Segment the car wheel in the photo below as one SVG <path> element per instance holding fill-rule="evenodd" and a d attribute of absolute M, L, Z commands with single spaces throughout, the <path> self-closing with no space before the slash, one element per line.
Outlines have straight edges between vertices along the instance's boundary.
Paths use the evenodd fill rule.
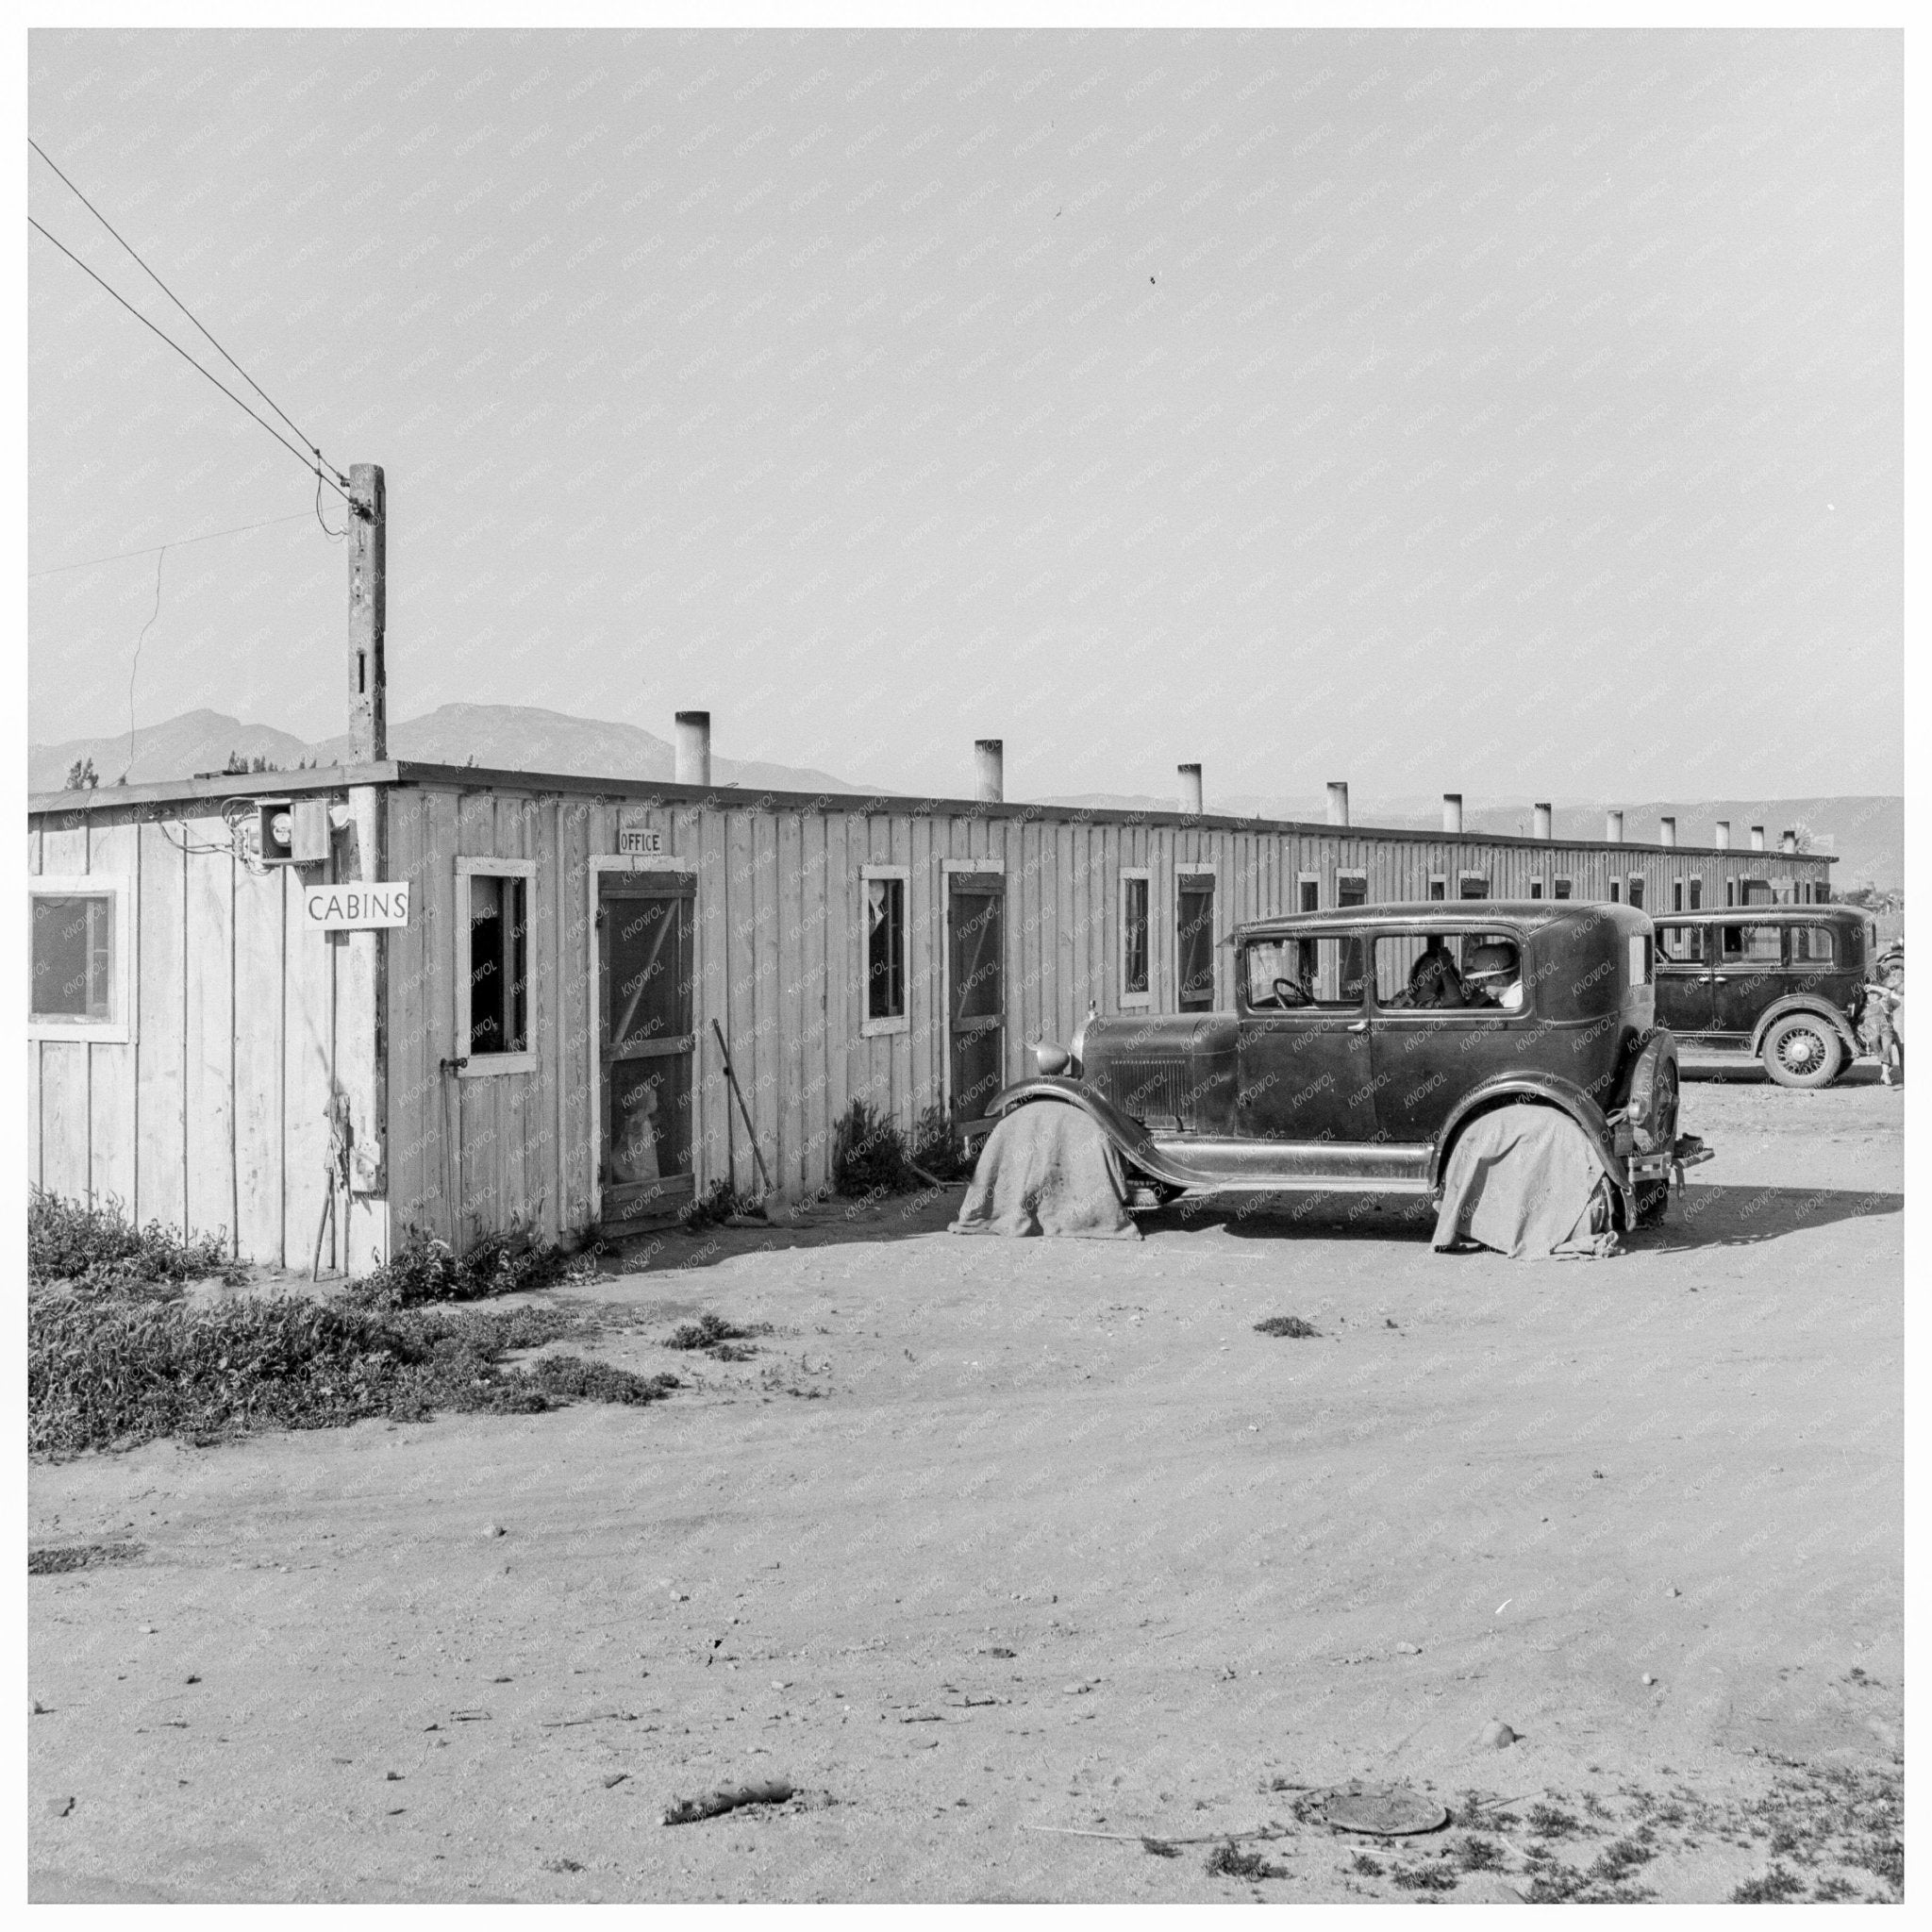
<path fill-rule="evenodd" d="M 1830 1024 L 1816 1014 L 1801 1012 L 1789 1015 L 1773 1025 L 1763 1041 L 1760 1058 L 1771 1079 L 1786 1087 L 1815 1090 L 1826 1087 L 1839 1075 L 1842 1055 L 1841 1044 Z"/>

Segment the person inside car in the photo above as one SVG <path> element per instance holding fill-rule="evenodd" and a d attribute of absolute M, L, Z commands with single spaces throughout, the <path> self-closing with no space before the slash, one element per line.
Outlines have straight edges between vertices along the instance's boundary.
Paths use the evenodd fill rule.
<path fill-rule="evenodd" d="M 1441 934 L 1429 934 L 1424 949 L 1411 966 L 1407 985 L 1407 1006 L 1418 1008 L 1457 1008 L 1467 1004 L 1464 987 L 1452 956 Z"/>
<path fill-rule="evenodd" d="M 1518 948 L 1507 941 L 1490 941 L 1475 947 L 1469 958 L 1467 979 L 1470 1005 L 1498 1008 L 1507 1011 L 1520 1011 L 1524 998 Z"/>

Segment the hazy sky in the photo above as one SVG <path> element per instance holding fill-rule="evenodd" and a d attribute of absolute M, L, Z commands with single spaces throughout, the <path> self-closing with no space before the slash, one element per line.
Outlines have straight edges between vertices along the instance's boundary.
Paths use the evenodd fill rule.
<path fill-rule="evenodd" d="M 1006 738 L 1008 791 L 1172 791 L 1176 760 L 1203 760 L 1208 791 L 1465 791 L 1559 797 L 1814 793 L 1901 790 L 1901 55 L 1895 33 L 37 33 L 30 49 L 32 133 L 335 464 L 387 467 L 391 717 L 458 699 L 530 703 L 669 730 L 675 708 L 708 705 L 721 753 L 807 763 L 906 791 L 967 791 L 974 736 Z M 38 235 L 30 237 L 30 570 L 285 515 L 297 521 L 176 551 L 148 556 L 31 581 L 31 728 L 42 740 L 125 729 L 136 642 L 142 722 L 206 705 L 318 738 L 343 728 L 344 561 L 312 517 L 313 479 Z M 205 360 L 215 354 L 30 152 L 30 211 Z"/>

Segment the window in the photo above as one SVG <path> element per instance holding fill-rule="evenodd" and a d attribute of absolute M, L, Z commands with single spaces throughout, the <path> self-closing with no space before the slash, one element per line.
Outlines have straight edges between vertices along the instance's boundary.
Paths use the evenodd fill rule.
<path fill-rule="evenodd" d="M 1701 964 L 1703 957 L 1702 926 L 1688 924 L 1663 924 L 1657 928 L 1657 944 L 1658 956 L 1667 963 L 1681 964 Z"/>
<path fill-rule="evenodd" d="M 528 918 L 533 861 L 461 858 L 457 863 L 457 1056 L 469 1063 L 458 1070 L 469 1076 L 534 1071 L 536 1063 L 529 1038 L 528 991 Z"/>
<path fill-rule="evenodd" d="M 906 904 L 908 875 L 905 868 L 867 867 L 862 869 L 866 943 L 866 1005 L 860 1033 L 869 1035 L 908 1030 Z"/>
<path fill-rule="evenodd" d="M 1644 904 L 1644 881 L 1641 875 L 1630 874 L 1628 880 L 1628 888 L 1627 902 L 1632 908 L 1641 909 Z"/>
<path fill-rule="evenodd" d="M 1532 879 L 1529 884 L 1529 898 L 1533 901 L 1541 901 L 1544 896 L 1542 877 L 1539 876 Z"/>
<path fill-rule="evenodd" d="M 1689 909 L 1694 911 L 1701 908 L 1702 901 L 1702 876 L 1692 876 L 1689 881 Z"/>
<path fill-rule="evenodd" d="M 1374 941 L 1375 998 L 1378 1008 L 1396 1011 L 1422 1009 L 1450 1013 L 1483 1009 L 1522 1010 L 1524 997 L 1521 963 L 1521 943 L 1514 934 L 1500 931 L 1466 930 L 1441 937 L 1443 943 L 1431 946 L 1429 935 L 1385 935 Z"/>
<path fill-rule="evenodd" d="M 1737 882 L 1733 879 L 1726 879 L 1724 892 L 1724 904 L 1727 908 L 1735 906 L 1737 902 Z"/>
<path fill-rule="evenodd" d="M 1463 900 L 1480 900 L 1490 896 L 1489 881 L 1486 874 L 1465 872 L 1458 874 L 1458 897 Z"/>
<path fill-rule="evenodd" d="M 1176 879 L 1177 919 L 1178 1008 L 1180 1011 L 1212 1011 L 1214 1001 L 1213 904 L 1215 880 L 1211 874 L 1183 873 Z"/>
<path fill-rule="evenodd" d="M 1557 900 L 1568 900 L 1572 897 L 1573 882 L 1569 876 L 1557 875 L 1553 882 L 1553 897 Z"/>
<path fill-rule="evenodd" d="M 30 948 L 28 1039 L 126 1042 L 132 1038 L 126 951 L 127 885 L 119 875 L 44 875 L 29 878 Z"/>
<path fill-rule="evenodd" d="M 1310 1009 L 1356 1010 L 1361 1008 L 1365 984 L 1364 942 L 1358 935 L 1258 941 L 1243 948 L 1241 972 L 1248 1008 L 1269 1012 Z"/>
<path fill-rule="evenodd" d="M 1672 910 L 1680 911 L 1684 909 L 1684 881 L 1675 879 L 1672 884 Z"/>
<path fill-rule="evenodd" d="M 1446 875 L 1437 874 L 1429 877 L 1427 897 L 1431 902 L 1446 901 Z"/>
<path fill-rule="evenodd" d="M 1780 928 L 1774 924 L 1740 924 L 1721 926 L 1720 961 L 1726 964 L 1748 963 L 1777 965 L 1781 958 Z"/>
<path fill-rule="evenodd" d="M 1830 927 L 1820 925 L 1793 925 L 1788 929 L 1788 963 L 1794 965 L 1829 965 L 1835 960 L 1834 935 Z"/>
<path fill-rule="evenodd" d="M 1310 912 L 1319 909 L 1319 879 L 1313 875 L 1301 874 L 1298 877 L 1298 909 L 1303 912 Z"/>
<path fill-rule="evenodd" d="M 1613 879 L 1609 883 L 1609 901 L 1614 904 L 1619 903 L 1621 894 L 1621 887 L 1619 882 Z"/>
<path fill-rule="evenodd" d="M 1629 979 L 1632 987 L 1651 984 L 1653 976 L 1653 959 L 1652 941 L 1649 935 L 1631 935 L 1628 941 L 1629 957 Z"/>
<path fill-rule="evenodd" d="M 1122 873 L 1122 964 L 1121 997 L 1123 1006 L 1145 1007 L 1151 1001 L 1150 958 L 1150 879 L 1145 870 L 1130 869 Z"/>
<path fill-rule="evenodd" d="M 1363 906 L 1367 899 L 1367 879 L 1365 873 L 1337 873 L 1337 906 L 1343 908 Z"/>

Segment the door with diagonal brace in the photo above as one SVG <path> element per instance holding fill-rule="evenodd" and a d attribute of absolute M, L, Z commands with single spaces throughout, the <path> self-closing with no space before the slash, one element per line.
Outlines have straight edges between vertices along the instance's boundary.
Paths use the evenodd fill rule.
<path fill-rule="evenodd" d="M 692 1109 L 694 933 L 695 875 L 676 873 L 601 874 L 597 922 L 601 1223 L 607 1229 L 664 1219 L 684 1208 L 693 1197 Z"/>
<path fill-rule="evenodd" d="M 951 1116 L 955 1124 L 978 1120 L 1004 1085 L 1004 879 L 997 874 L 948 874 L 948 1063 Z"/>

